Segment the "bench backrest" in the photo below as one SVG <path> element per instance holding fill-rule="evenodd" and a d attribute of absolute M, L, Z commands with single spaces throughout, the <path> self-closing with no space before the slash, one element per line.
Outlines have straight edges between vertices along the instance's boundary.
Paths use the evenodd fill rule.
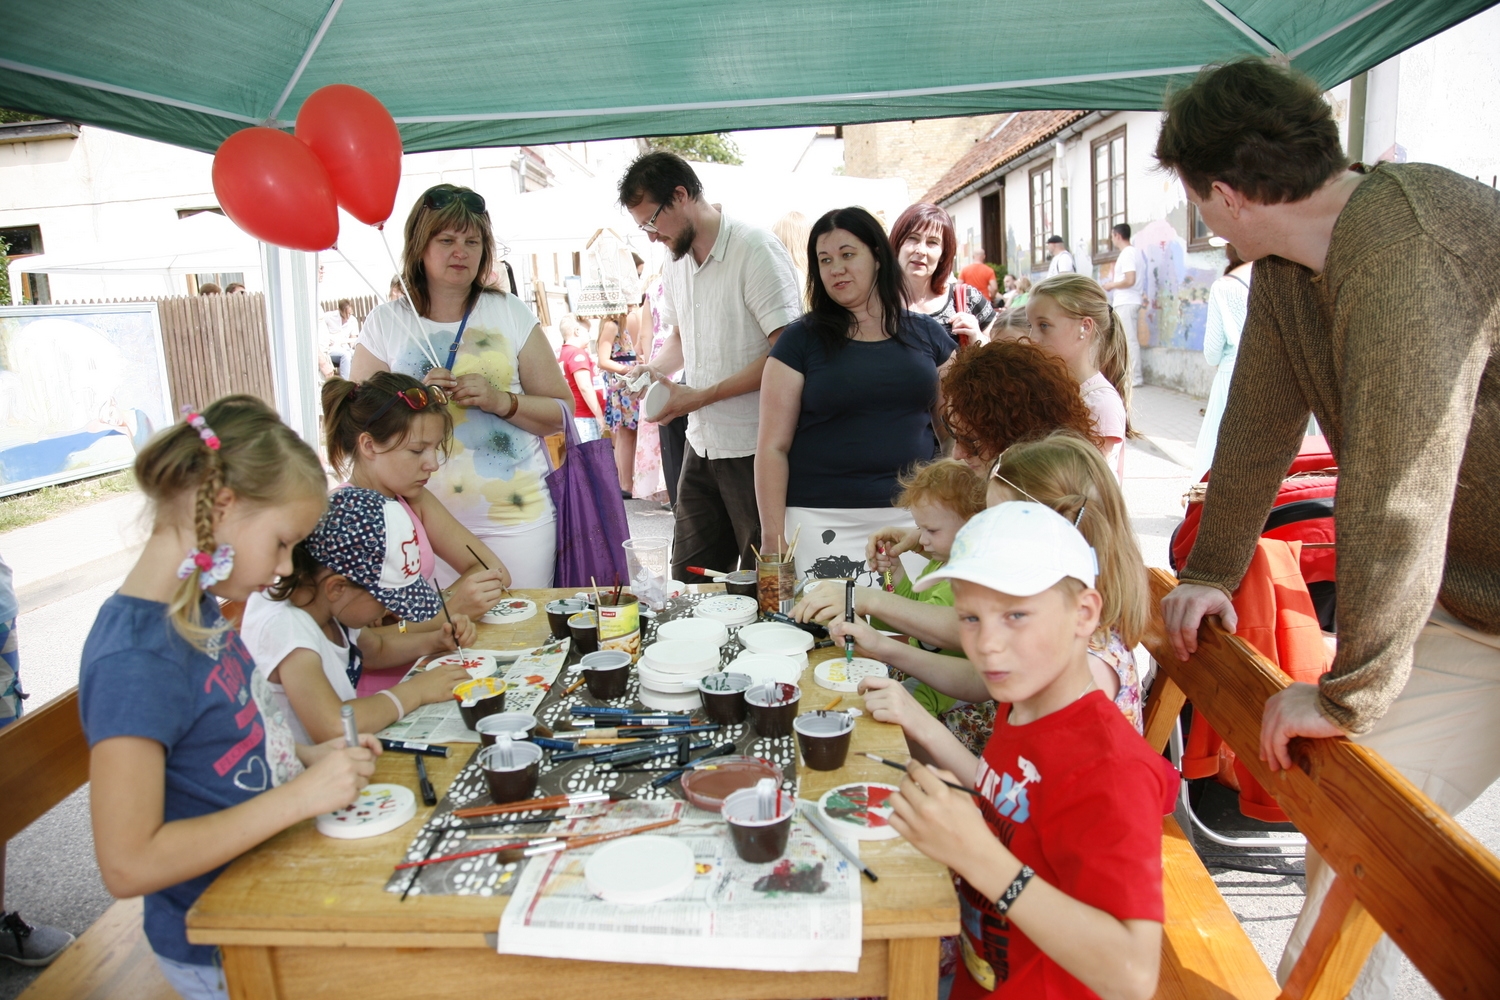
<path fill-rule="evenodd" d="M 0 804 L 0 846 L 88 781 L 89 751 L 81 725 L 76 687 L 0 730 Z"/>
<path fill-rule="evenodd" d="M 1258 756 L 1262 710 L 1267 699 L 1289 683 L 1286 676 L 1245 642 L 1209 623 L 1200 630 L 1198 650 L 1186 663 L 1178 660 L 1168 644 L 1159 609 L 1160 600 L 1177 582 L 1162 570 L 1151 570 L 1154 612 L 1144 641 L 1160 669 L 1147 719 L 1147 736 L 1160 748 L 1185 697 L 1205 716 L 1255 778 L 1276 797 L 1283 810 L 1338 875 L 1307 946 L 1283 990 L 1283 998 L 1344 997 L 1383 928 L 1443 997 L 1500 997 L 1500 861 L 1375 752 L 1343 739 L 1294 740 L 1291 749 L 1297 768 L 1272 774 Z"/>

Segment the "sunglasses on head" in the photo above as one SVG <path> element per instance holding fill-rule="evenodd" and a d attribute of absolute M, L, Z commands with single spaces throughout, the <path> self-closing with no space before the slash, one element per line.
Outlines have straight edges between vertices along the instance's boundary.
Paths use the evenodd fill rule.
<path fill-rule="evenodd" d="M 409 408 L 415 411 L 420 411 L 432 405 L 446 405 L 450 399 L 447 393 L 438 386 L 430 386 L 414 387 L 399 391 L 377 409 L 363 424 L 363 428 L 367 429 L 390 410 L 398 400 L 406 403 Z"/>
<path fill-rule="evenodd" d="M 475 214 L 485 214 L 486 206 L 484 198 L 474 191 L 449 185 L 440 185 L 429 189 L 423 196 L 423 205 L 430 210 L 441 210 L 456 201 Z"/>

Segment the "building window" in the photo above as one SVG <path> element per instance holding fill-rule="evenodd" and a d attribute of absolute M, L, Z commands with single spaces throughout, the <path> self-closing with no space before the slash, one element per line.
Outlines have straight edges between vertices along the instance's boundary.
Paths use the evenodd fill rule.
<path fill-rule="evenodd" d="M 1126 222 L 1126 129 L 1122 127 L 1092 142 L 1093 234 L 1092 256 L 1095 260 L 1112 259 L 1118 254 L 1111 242 L 1111 231 L 1114 225 Z"/>
<path fill-rule="evenodd" d="M 45 253 L 39 226 L 22 226 L 20 227 L 0 228 L 0 238 L 9 247 L 8 256 L 14 258 Z"/>
<path fill-rule="evenodd" d="M 1003 204 L 1000 191 L 996 191 L 982 196 L 980 213 L 981 219 L 981 243 L 986 256 L 986 261 L 1004 272 L 1006 268 L 1003 216 Z"/>
<path fill-rule="evenodd" d="M 45 273 L 28 273 L 21 274 L 21 304 L 38 305 L 51 305 L 49 276 Z"/>
<path fill-rule="evenodd" d="M 1204 221 L 1196 205 L 1189 200 L 1188 205 L 1188 231 L 1187 250 L 1194 251 L 1213 249 L 1209 241 L 1214 234 Z"/>
<path fill-rule="evenodd" d="M 1045 266 L 1045 241 L 1053 230 L 1053 165 L 1049 162 L 1032 170 L 1029 175 L 1030 193 L 1031 269 L 1039 269 Z"/>

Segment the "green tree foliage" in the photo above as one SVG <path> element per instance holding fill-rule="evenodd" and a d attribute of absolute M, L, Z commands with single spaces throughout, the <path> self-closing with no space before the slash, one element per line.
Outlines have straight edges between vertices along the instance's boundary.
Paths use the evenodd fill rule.
<path fill-rule="evenodd" d="M 691 135 L 647 137 L 646 141 L 651 150 L 663 150 L 675 153 L 687 160 L 732 165 L 739 165 L 743 162 L 736 144 L 723 132 Z"/>
<path fill-rule="evenodd" d="M 8 253 L 9 247 L 4 238 L 0 236 L 0 306 L 10 305 L 12 301 L 8 270 Z"/>
<path fill-rule="evenodd" d="M 22 122 L 44 120 L 44 116 L 0 108 L 0 124 L 8 124 Z"/>

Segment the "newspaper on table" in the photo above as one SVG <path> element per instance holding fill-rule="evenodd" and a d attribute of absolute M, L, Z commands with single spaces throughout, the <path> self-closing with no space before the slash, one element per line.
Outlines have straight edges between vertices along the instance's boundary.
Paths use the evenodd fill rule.
<path fill-rule="evenodd" d="M 631 801 L 611 809 L 609 818 L 591 820 L 590 833 L 633 826 L 676 815 L 680 822 L 652 833 L 683 839 L 693 849 L 697 874 L 689 888 L 677 896 L 647 906 L 609 903 L 593 896 L 586 887 L 583 867 L 596 847 L 539 856 L 523 869 L 499 924 L 499 953 L 574 959 L 768 971 L 857 971 L 862 948 L 861 875 L 798 812 L 782 859 L 768 864 L 751 864 L 738 859 L 723 819 L 680 802 Z"/>
<path fill-rule="evenodd" d="M 507 683 L 505 711 L 534 713 L 561 672 L 570 647 L 570 640 L 565 638 L 530 649 L 518 651 L 472 650 L 467 652 L 493 655 L 501 667 L 497 672 Z M 432 743 L 480 742 L 478 735 L 464 724 L 456 701 L 450 700 L 422 706 L 376 734 L 381 738 Z M 425 664 L 413 667 L 403 680 L 409 679 L 424 668 Z"/>

